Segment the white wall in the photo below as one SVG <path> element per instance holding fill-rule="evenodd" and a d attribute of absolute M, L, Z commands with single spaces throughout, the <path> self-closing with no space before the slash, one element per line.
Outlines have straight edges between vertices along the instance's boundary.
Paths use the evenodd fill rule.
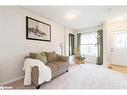
<path fill-rule="evenodd" d="M 120 30 L 125 31 L 127 30 L 126 25 L 127 27 L 127 18 L 126 20 L 120 21 L 116 21 L 112 22 L 109 20 L 108 20 L 103 23 L 104 37 L 104 43 L 103 41 L 104 45 L 104 59 L 103 57 L 104 61 L 104 65 L 107 66 L 109 65 L 107 64 L 111 64 L 111 52 L 110 54 L 111 48 L 111 33 L 117 31 L 122 31 Z M 119 64 L 113 63 L 114 64 L 118 65 Z"/>
<path fill-rule="evenodd" d="M 111 40 L 109 40 L 110 36 L 109 38 L 109 33 L 107 31 L 107 26 L 106 22 L 103 22 L 103 66 L 107 67 L 107 64 L 109 64 L 109 51 L 108 53 L 110 45 L 109 41 Z"/>
<path fill-rule="evenodd" d="M 55 51 L 60 54 L 60 50 L 59 46 L 61 42 L 64 43 L 69 38 L 64 39 L 64 35 L 69 33 L 68 32 L 69 31 L 73 31 L 71 30 L 65 29 L 65 31 L 64 30 L 64 26 L 59 25 L 54 22 L 47 19 L 39 16 L 35 14 L 25 10 L 18 7 L 0 7 L 0 54 L 0 83 L 6 82 L 6 81 L 15 79 L 24 75 L 22 70 L 24 59 L 25 56 L 29 54 L 29 52 L 33 52 L 48 51 Z M 51 42 L 40 41 L 32 40 L 26 40 L 26 23 L 25 16 L 29 16 L 38 20 L 42 21 L 51 25 Z M 67 32 L 66 34 L 65 32 L 66 30 Z"/>
<path fill-rule="evenodd" d="M 110 35 L 110 31 L 108 30 L 112 29 L 115 30 L 113 29 L 117 30 L 118 28 L 122 28 L 121 27 L 120 23 L 118 23 L 119 22 L 122 20 L 127 20 L 127 7 L 118 7 L 114 9 L 107 15 L 110 16 L 106 19 L 105 20 L 103 23 L 103 44 L 104 48 L 103 51 L 104 49 L 103 54 L 104 66 L 108 66 L 106 65 L 110 64 L 110 59 L 111 61 L 110 56 L 110 38 L 111 40 Z M 109 27 L 109 23 L 113 23 L 113 27 Z M 116 23 L 118 25 L 115 25 L 115 23 L 113 22 L 118 22 Z"/>
<path fill-rule="evenodd" d="M 96 32 L 101 29 L 103 29 L 102 26 L 103 25 L 99 25 L 97 26 L 91 27 L 83 29 L 77 30 L 75 36 L 76 34 L 76 39 L 77 37 L 77 33 L 83 33 L 81 34 L 88 32 Z M 86 57 L 86 61 L 89 62 L 96 63 L 96 58 L 97 60 L 96 56 L 84 56 Z M 76 44 L 75 42 L 77 48 L 77 38 L 76 40 Z"/>
<path fill-rule="evenodd" d="M 98 30 L 102 29 L 102 25 L 97 25 L 99 26 L 90 27 L 78 30 L 76 30 L 76 33 L 81 33 L 90 32 L 94 32 Z"/>

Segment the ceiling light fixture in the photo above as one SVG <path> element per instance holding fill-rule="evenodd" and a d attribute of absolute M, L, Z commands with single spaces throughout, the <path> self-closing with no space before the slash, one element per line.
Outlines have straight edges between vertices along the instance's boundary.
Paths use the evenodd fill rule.
<path fill-rule="evenodd" d="M 72 19 L 77 17 L 79 15 L 78 11 L 76 11 L 72 10 L 72 11 L 67 12 L 66 16 L 68 19 Z"/>

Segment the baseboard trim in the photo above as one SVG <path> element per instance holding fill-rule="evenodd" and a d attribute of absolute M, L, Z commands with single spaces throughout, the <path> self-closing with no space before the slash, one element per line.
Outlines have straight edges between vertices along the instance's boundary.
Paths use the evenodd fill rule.
<path fill-rule="evenodd" d="M 14 79 L 11 79 L 11 80 L 0 83 L 0 85 L 5 85 L 16 81 L 24 78 L 24 76 L 21 76 Z"/>

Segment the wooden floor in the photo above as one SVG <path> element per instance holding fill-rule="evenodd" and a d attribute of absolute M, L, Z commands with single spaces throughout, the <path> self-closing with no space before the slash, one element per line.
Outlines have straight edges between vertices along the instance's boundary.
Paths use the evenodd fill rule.
<path fill-rule="evenodd" d="M 110 64 L 109 63 L 108 68 L 109 68 L 116 71 L 123 73 L 126 73 L 127 75 L 127 66 L 122 66 Z"/>
<path fill-rule="evenodd" d="M 12 89 L 36 89 L 36 87 L 34 85 L 30 85 L 30 86 L 24 86 L 23 81 L 24 79 L 20 79 L 20 80 L 10 83 L 6 85 L 3 85 L 3 87 L 11 87 Z M 5 89 L 6 89 L 6 88 Z M 8 88 L 7 88 L 8 89 Z"/>
<path fill-rule="evenodd" d="M 25 79 L 20 79 L 20 80 L 7 84 L 8 85 L 3 85 L 4 87 L 12 87 L 12 89 L 36 89 L 35 85 L 25 86 L 24 87 L 23 80 Z M 70 64 L 69 67 L 77 65 L 78 64 Z M 7 88 L 7 89 L 8 89 L 9 88 Z"/>

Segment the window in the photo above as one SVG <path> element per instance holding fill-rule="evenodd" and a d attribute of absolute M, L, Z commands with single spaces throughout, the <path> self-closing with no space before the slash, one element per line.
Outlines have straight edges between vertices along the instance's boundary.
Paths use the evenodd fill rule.
<path fill-rule="evenodd" d="M 81 34 L 81 42 L 80 46 L 81 54 L 84 55 L 88 55 L 97 56 L 97 32 L 91 32 L 89 33 Z"/>

